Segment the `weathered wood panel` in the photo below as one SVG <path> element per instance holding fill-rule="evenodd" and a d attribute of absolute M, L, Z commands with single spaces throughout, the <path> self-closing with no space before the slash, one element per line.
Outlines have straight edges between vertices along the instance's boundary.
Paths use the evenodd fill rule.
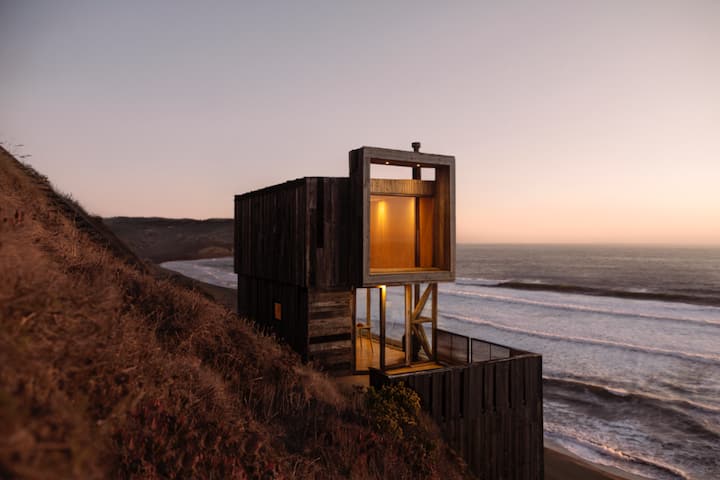
<path fill-rule="evenodd" d="M 349 178 L 307 177 L 235 197 L 235 272 L 242 275 L 305 287 L 321 287 L 329 289 L 350 288 L 351 284 L 349 269 L 351 255 L 350 244 Z"/>
<path fill-rule="evenodd" d="M 509 478 L 523 480 L 543 479 L 542 357 L 534 354 L 522 354 L 510 358 L 401 375 L 389 376 L 377 370 L 371 370 L 370 383 L 377 388 L 387 383 L 404 382 L 420 396 L 422 406 L 436 421 L 449 445 L 466 460 L 472 471 L 481 479 Z"/>
<path fill-rule="evenodd" d="M 308 359 L 317 363 L 327 370 L 335 372 L 349 372 L 352 367 L 352 363 L 353 304 L 353 295 L 350 290 L 330 291 L 310 289 L 308 299 Z"/>
<path fill-rule="evenodd" d="M 427 181 L 407 179 L 388 179 L 372 178 L 370 186 L 370 194 L 389 195 L 430 196 L 433 196 L 435 192 L 435 181 Z"/>
<path fill-rule="evenodd" d="M 349 178 L 308 178 L 308 194 L 309 216 L 310 222 L 308 227 L 309 239 L 309 266 L 311 281 L 309 286 L 328 289 L 350 288 L 352 284 L 350 273 L 350 261 L 351 257 L 350 242 L 350 207 Z"/>
<path fill-rule="evenodd" d="M 306 361 L 308 357 L 307 315 L 308 309 L 307 290 L 301 287 L 246 276 L 238 275 L 238 314 L 254 321 L 264 331 L 275 334 L 297 352 Z M 275 304 L 280 304 L 280 319 L 276 318 Z"/>
<path fill-rule="evenodd" d="M 436 190 L 434 210 L 436 228 L 435 232 L 433 257 L 436 265 L 445 270 L 451 271 L 454 279 L 455 267 L 455 188 L 454 168 L 446 166 L 436 168 Z"/>
<path fill-rule="evenodd" d="M 306 179 L 300 179 L 235 197 L 235 269 L 237 274 L 304 287 L 307 287 L 307 266 L 306 247 L 307 243 L 306 198 Z"/>

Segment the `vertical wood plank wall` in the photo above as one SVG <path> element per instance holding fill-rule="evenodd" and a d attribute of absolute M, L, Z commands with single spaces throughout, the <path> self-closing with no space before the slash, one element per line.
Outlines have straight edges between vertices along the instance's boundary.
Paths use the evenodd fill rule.
<path fill-rule="evenodd" d="M 349 219 L 346 214 L 349 201 L 349 178 L 325 178 L 307 177 L 235 197 L 235 270 L 238 275 L 238 314 L 253 319 L 259 326 L 283 339 L 307 361 L 318 361 L 324 369 L 339 372 L 350 372 L 352 357 L 352 291 L 348 269 L 349 257 Z M 281 320 L 275 318 L 275 303 L 281 304 Z"/>
<path fill-rule="evenodd" d="M 265 332 L 274 334 L 285 341 L 294 350 L 299 353 L 304 362 L 308 360 L 308 292 L 306 288 L 239 274 L 237 294 L 238 302 L 238 315 L 251 319 Z M 281 306 L 281 320 L 276 320 L 274 306 L 277 301 Z"/>
<path fill-rule="evenodd" d="M 294 285 L 307 288 L 308 271 L 307 264 L 308 223 L 307 218 L 307 195 L 306 179 L 300 179 L 235 197 L 235 236 L 237 240 L 235 247 L 235 270 L 240 275 Z"/>
<path fill-rule="evenodd" d="M 506 359 L 451 367 L 404 375 L 388 376 L 377 370 L 371 370 L 370 383 L 377 388 L 384 384 L 403 382 L 418 393 L 423 407 L 438 424 L 448 444 L 465 459 L 473 472 L 483 480 L 503 479 L 534 480 L 543 479 L 542 357 L 534 354 L 526 354 Z"/>

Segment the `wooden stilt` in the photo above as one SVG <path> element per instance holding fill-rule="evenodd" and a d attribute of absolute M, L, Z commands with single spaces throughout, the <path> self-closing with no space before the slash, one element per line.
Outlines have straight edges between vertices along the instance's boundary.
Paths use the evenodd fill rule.
<path fill-rule="evenodd" d="M 371 352 L 373 352 L 372 332 L 371 327 L 371 288 L 367 288 L 366 291 L 367 292 L 366 299 L 366 325 L 368 328 L 369 338 L 370 342 Z"/>
<path fill-rule="evenodd" d="M 431 308 L 432 330 L 431 334 L 432 340 L 432 350 L 433 354 L 432 359 L 436 361 L 437 359 L 437 327 L 438 305 L 438 287 L 437 283 L 432 283 L 432 303 Z"/>
<path fill-rule="evenodd" d="M 412 359 L 412 314 L 413 310 L 412 301 L 412 286 L 408 284 L 404 287 L 405 293 L 405 314 L 404 312 L 405 322 L 404 348 L 405 354 L 405 365 L 410 366 Z"/>
<path fill-rule="evenodd" d="M 380 287 L 379 303 L 380 339 L 380 369 L 384 371 L 386 368 L 386 357 L 385 353 L 386 347 L 386 289 L 385 285 Z"/>

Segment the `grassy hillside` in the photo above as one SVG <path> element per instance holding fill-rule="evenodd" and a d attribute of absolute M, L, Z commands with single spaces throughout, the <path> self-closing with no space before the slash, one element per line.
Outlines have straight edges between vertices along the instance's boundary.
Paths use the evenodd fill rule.
<path fill-rule="evenodd" d="M 201 220 L 133 217 L 113 217 L 104 219 L 104 223 L 126 244 L 135 252 L 143 258 L 159 263 L 165 261 L 228 256 L 232 256 L 233 228 L 233 219 L 215 219 Z"/>
<path fill-rule="evenodd" d="M 208 298 L 169 279 L 159 279 L 101 224 L 72 202 L 56 194 L 43 179 L 0 149 L 0 478 L 388 478 L 459 478 L 464 475 L 455 457 L 447 451 L 426 419 L 413 411 L 400 415 L 373 395 L 369 404 L 363 394 L 341 391 L 331 379 L 299 362 L 294 354 Z"/>

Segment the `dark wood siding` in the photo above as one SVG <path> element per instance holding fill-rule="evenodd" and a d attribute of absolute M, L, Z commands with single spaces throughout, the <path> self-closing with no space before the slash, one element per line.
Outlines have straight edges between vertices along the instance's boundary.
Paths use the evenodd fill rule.
<path fill-rule="evenodd" d="M 306 179 L 300 179 L 235 197 L 235 234 L 236 238 L 235 259 L 235 271 L 240 275 L 279 282 L 303 287 L 307 287 L 307 212 Z"/>
<path fill-rule="evenodd" d="M 350 372 L 352 353 L 351 342 L 353 323 L 351 316 L 352 306 L 352 291 L 349 273 L 349 179 L 308 177 L 235 197 L 235 270 L 238 275 L 238 313 L 254 320 L 262 329 L 272 332 L 284 340 L 306 360 L 317 361 L 323 368 L 339 372 Z M 282 319 L 275 319 L 275 303 L 281 304 Z"/>
<path fill-rule="evenodd" d="M 449 445 L 466 460 L 472 471 L 481 479 L 511 478 L 521 480 L 535 480 L 543 477 L 542 357 L 534 354 L 526 354 L 505 359 L 389 377 L 378 370 L 371 370 L 370 383 L 376 388 L 388 383 L 403 382 L 419 394 L 423 407 L 436 421 Z"/>
<path fill-rule="evenodd" d="M 235 197 L 235 272 L 241 275 L 306 287 L 317 287 L 329 289 L 350 288 L 349 263 L 351 255 L 349 245 L 349 178 L 308 177 Z"/>
<path fill-rule="evenodd" d="M 351 281 L 355 286 L 359 286 L 363 285 L 363 268 L 365 260 L 363 256 L 364 254 L 363 241 L 364 237 L 363 220 L 367 212 L 364 211 L 364 204 L 363 200 L 364 188 L 363 181 L 366 176 L 362 171 L 365 168 L 361 149 L 357 149 L 349 152 L 349 220 L 350 224 L 348 229 L 349 233 L 349 250 L 350 254 L 349 263 L 349 273 Z"/>
<path fill-rule="evenodd" d="M 307 199 L 309 212 L 308 217 L 310 286 L 325 289 L 349 289 L 351 285 L 351 279 L 349 273 L 350 254 L 349 189 L 349 178 L 309 178 Z"/>
<path fill-rule="evenodd" d="M 260 329 L 266 332 L 275 334 L 282 339 L 302 357 L 305 362 L 308 358 L 308 324 L 307 320 L 308 306 L 308 294 L 305 288 L 242 275 L 238 275 L 238 315 L 253 319 Z M 276 320 L 275 309 L 275 303 L 280 305 L 281 318 Z"/>

